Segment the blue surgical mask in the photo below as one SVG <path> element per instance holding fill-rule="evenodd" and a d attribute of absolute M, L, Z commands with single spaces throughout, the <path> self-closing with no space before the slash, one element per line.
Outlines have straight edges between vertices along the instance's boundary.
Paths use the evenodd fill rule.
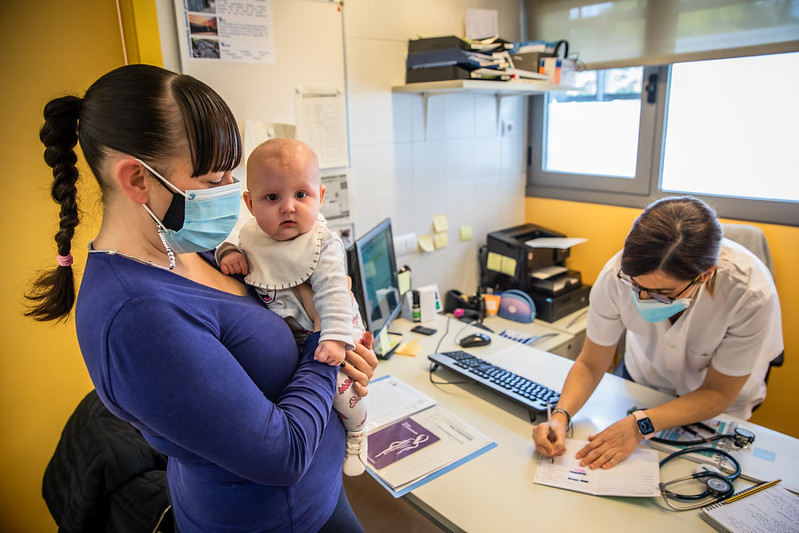
<path fill-rule="evenodd" d="M 212 250 L 218 246 L 231 232 L 238 220 L 240 203 L 240 184 L 237 180 L 232 184 L 206 189 L 181 191 L 144 162 L 136 159 L 168 188 L 174 196 L 162 222 L 147 206 L 143 206 L 155 221 L 166 246 L 178 253 L 188 253 Z"/>
<path fill-rule="evenodd" d="M 632 299 L 640 315 L 645 321 L 655 323 L 667 319 L 688 308 L 691 302 L 691 298 L 680 298 L 669 304 L 660 302 L 653 299 L 645 300 L 641 300 L 639 295 L 636 291 L 631 290 Z"/>

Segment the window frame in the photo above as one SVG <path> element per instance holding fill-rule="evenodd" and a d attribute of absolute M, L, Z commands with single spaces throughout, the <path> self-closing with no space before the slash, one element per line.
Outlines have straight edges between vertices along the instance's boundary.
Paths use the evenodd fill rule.
<path fill-rule="evenodd" d="M 695 193 L 684 193 L 661 190 L 661 175 L 664 150 L 664 124 L 666 115 L 671 69 L 670 64 L 652 67 L 644 67 L 644 75 L 639 126 L 638 158 L 635 177 L 630 179 L 604 176 L 549 172 L 542 170 L 543 155 L 542 151 L 545 121 L 545 95 L 531 96 L 528 108 L 528 130 L 526 196 L 611 205 L 643 209 L 656 200 L 668 196 L 687 194 L 704 200 L 715 209 L 719 217 L 746 221 L 799 226 L 799 202 L 764 200 Z M 655 103 L 647 103 L 647 85 L 651 74 L 657 74 Z"/>

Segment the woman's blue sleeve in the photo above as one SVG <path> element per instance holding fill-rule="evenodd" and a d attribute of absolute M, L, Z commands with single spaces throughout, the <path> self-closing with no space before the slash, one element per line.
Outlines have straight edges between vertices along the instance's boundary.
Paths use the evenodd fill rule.
<path fill-rule="evenodd" d="M 295 372 L 277 399 L 271 402 L 217 337 L 212 325 L 204 324 L 188 310 L 181 317 L 182 308 L 166 314 L 161 302 L 156 302 L 150 310 L 146 301 L 123 307 L 113 319 L 107 339 L 109 356 L 105 370 L 105 393 L 117 414 L 134 422 L 156 448 L 169 455 L 177 456 L 194 454 L 246 479 L 270 485 L 292 485 L 301 478 L 312 461 L 330 419 L 337 369 L 312 360 L 319 334 L 312 335 L 306 343 Z M 269 330 L 251 333 L 263 336 L 268 347 Z"/>

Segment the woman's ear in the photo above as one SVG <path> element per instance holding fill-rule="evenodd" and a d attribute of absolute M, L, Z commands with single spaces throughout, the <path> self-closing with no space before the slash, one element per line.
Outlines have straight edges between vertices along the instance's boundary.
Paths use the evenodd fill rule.
<path fill-rule="evenodd" d="M 133 158 L 126 158 L 118 161 L 113 167 L 114 177 L 119 185 L 122 192 L 133 202 L 139 204 L 145 204 L 149 202 L 149 195 L 148 184 L 146 178 L 148 171 L 143 165 Z"/>
<path fill-rule="evenodd" d="M 702 280 L 700 280 L 704 283 L 710 280 L 716 271 L 717 267 L 716 265 L 715 265 L 710 268 L 704 272 L 702 274 Z"/>

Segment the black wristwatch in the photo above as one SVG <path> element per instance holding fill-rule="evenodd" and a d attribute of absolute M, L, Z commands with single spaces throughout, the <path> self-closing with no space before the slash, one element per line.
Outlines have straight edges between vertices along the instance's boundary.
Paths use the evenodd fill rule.
<path fill-rule="evenodd" d="M 654 427 L 650 419 L 646 416 L 645 412 L 641 410 L 637 410 L 632 413 L 636 421 L 638 428 L 639 432 L 644 439 L 649 439 L 653 437 L 655 433 Z"/>

